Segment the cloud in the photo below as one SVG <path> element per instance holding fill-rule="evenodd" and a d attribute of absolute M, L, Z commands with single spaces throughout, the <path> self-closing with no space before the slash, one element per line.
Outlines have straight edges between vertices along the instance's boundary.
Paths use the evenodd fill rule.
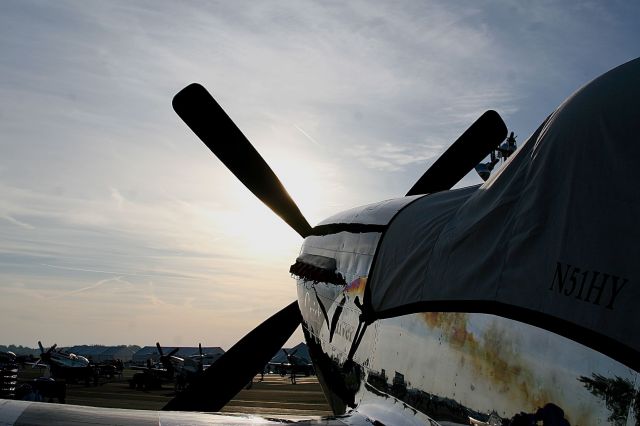
<path fill-rule="evenodd" d="M 405 166 L 416 163 L 423 163 L 428 160 L 434 159 L 437 152 L 442 149 L 442 146 L 424 147 L 415 147 L 404 145 L 396 145 L 389 143 L 385 143 L 379 146 L 373 147 L 362 145 L 358 145 L 351 147 L 346 150 L 347 154 L 355 157 L 366 166 L 372 169 L 388 172 L 402 170 Z"/>
<path fill-rule="evenodd" d="M 192 80 L 203 83 L 277 172 L 312 223 L 339 210 L 404 194 L 426 167 L 486 109 L 496 108 L 523 140 L 560 101 L 588 79 L 636 54 L 638 7 L 622 3 L 514 4 L 502 1 L 471 5 L 437 1 L 394 4 L 302 2 L 257 3 L 118 1 L 108 3 L 65 1 L 47 3 L 24 1 L 0 5 L 0 97 L 7 101 L 0 104 L 0 262 L 3 266 L 0 279 L 12 285 L 0 288 L 0 311 L 22 320 L 21 333 L 0 335 L 0 340 L 28 343 L 37 332 L 65 333 L 69 340 L 84 333 L 81 323 L 104 342 L 122 343 L 120 334 L 104 326 L 108 318 L 136 339 L 145 339 L 151 329 L 169 339 L 189 332 L 193 339 L 203 323 L 226 324 L 216 344 L 227 344 L 296 296 L 287 268 L 298 253 L 298 237 L 260 203 L 211 155 L 171 110 L 171 97 Z M 41 301 L 27 306 L 21 300 L 36 293 Z M 175 330 L 174 317 L 183 317 L 186 330 Z M 242 318 L 231 318 L 234 311 L 243 313 Z"/>
<path fill-rule="evenodd" d="M 0 218 L 2 218 L 12 223 L 25 229 L 29 229 L 30 230 L 35 229 L 35 227 L 27 223 L 20 221 L 9 215 L 2 215 Z"/>

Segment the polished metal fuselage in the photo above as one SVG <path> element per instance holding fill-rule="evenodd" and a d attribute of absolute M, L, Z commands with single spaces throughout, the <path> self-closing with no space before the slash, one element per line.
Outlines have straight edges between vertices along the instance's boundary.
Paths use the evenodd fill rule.
<path fill-rule="evenodd" d="M 305 241 L 301 253 L 336 259 L 336 272 L 343 276 L 346 285 L 329 284 L 298 277 L 297 284 L 299 305 L 303 316 L 303 329 L 319 379 L 335 415 L 355 409 L 386 424 L 419 424 L 433 421 L 452 424 L 573 424 L 637 424 L 640 418 L 640 390 L 637 372 L 588 347 L 543 329 L 496 315 L 464 312 L 422 312 L 376 321 L 368 325 L 362 321 L 363 294 L 375 260 L 375 254 L 384 231 L 364 232 L 367 228 L 343 226 L 334 229 L 339 232 L 310 236 Z M 362 216 L 352 211 L 348 216 L 352 218 Z"/>

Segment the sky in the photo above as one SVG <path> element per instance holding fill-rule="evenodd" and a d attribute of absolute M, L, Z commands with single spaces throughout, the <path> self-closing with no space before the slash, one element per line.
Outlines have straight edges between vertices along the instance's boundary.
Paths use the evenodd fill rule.
<path fill-rule="evenodd" d="M 403 195 L 447 146 L 487 109 L 496 109 L 521 142 L 572 92 L 607 70 L 640 56 L 640 4 L 636 2 L 386 1 L 178 1 L 5 1 L 0 2 L 0 322 L 0 344 L 112 344 L 220 346 L 226 349 L 263 320 L 295 299 L 295 282 L 288 272 L 300 249 L 301 238 L 246 190 L 190 131 L 171 109 L 172 96 L 192 81 L 205 85 L 277 174 L 311 224 L 347 208 Z M 480 179 L 469 173 L 458 186 L 480 183 Z M 303 339 L 299 331 L 289 340 L 292 345 Z"/>

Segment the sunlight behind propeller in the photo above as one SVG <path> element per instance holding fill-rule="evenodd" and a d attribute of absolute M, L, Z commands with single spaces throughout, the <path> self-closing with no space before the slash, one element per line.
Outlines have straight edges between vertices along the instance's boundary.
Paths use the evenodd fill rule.
<path fill-rule="evenodd" d="M 201 85 L 195 83 L 186 87 L 173 98 L 173 106 L 176 112 L 207 146 L 248 189 L 303 237 L 309 236 L 313 230 L 274 172 L 215 100 Z M 185 391 L 179 394 L 165 406 L 163 410 L 218 411 L 238 393 L 267 363 L 288 340 L 303 319 L 296 300 L 250 332 L 191 383 Z M 487 111 L 435 162 L 412 188 L 407 195 L 420 194 L 449 189 L 496 147 L 506 137 L 506 127 L 495 111 Z"/>
<path fill-rule="evenodd" d="M 274 173 L 264 160 L 224 111 L 204 88 L 197 84 L 190 84 L 173 98 L 173 106 L 176 112 L 206 145 L 248 189 L 296 231 L 300 236 L 305 237 L 311 233 L 311 227 Z M 218 411 L 257 374 L 290 337 L 301 322 L 301 314 L 296 300 L 288 306 L 258 326 L 226 352 L 182 393 L 178 395 L 165 406 L 164 410 Z"/>
<path fill-rule="evenodd" d="M 192 130 L 245 186 L 303 237 L 308 236 L 311 231 L 311 227 L 274 173 L 264 160 L 215 100 L 201 85 L 194 83 L 181 90 L 173 99 L 173 106 L 175 111 Z"/>

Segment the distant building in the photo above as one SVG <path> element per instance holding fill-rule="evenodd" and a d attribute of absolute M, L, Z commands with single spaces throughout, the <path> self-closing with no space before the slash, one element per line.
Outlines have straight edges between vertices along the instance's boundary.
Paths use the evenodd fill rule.
<path fill-rule="evenodd" d="M 135 365 L 145 365 L 147 360 L 158 361 L 159 359 L 159 355 L 156 346 L 144 346 L 137 351 L 133 356 L 131 362 Z"/>
<path fill-rule="evenodd" d="M 62 352 L 74 354 L 78 356 L 82 356 L 86 358 L 90 361 L 96 363 L 95 357 L 97 356 L 106 349 L 106 346 L 98 345 L 77 345 L 70 347 L 65 347 L 60 349 Z"/>
<path fill-rule="evenodd" d="M 94 363 L 100 363 L 108 361 L 120 359 L 124 362 L 130 362 L 137 348 L 136 346 L 127 346 L 123 345 L 115 346 L 89 345 L 79 345 L 63 349 L 62 351 L 85 357 Z"/>
<path fill-rule="evenodd" d="M 99 354 L 94 358 L 94 362 L 103 362 L 113 360 L 120 360 L 124 362 L 130 362 L 132 358 L 136 351 L 136 347 L 126 346 L 108 346 L 103 352 Z"/>

